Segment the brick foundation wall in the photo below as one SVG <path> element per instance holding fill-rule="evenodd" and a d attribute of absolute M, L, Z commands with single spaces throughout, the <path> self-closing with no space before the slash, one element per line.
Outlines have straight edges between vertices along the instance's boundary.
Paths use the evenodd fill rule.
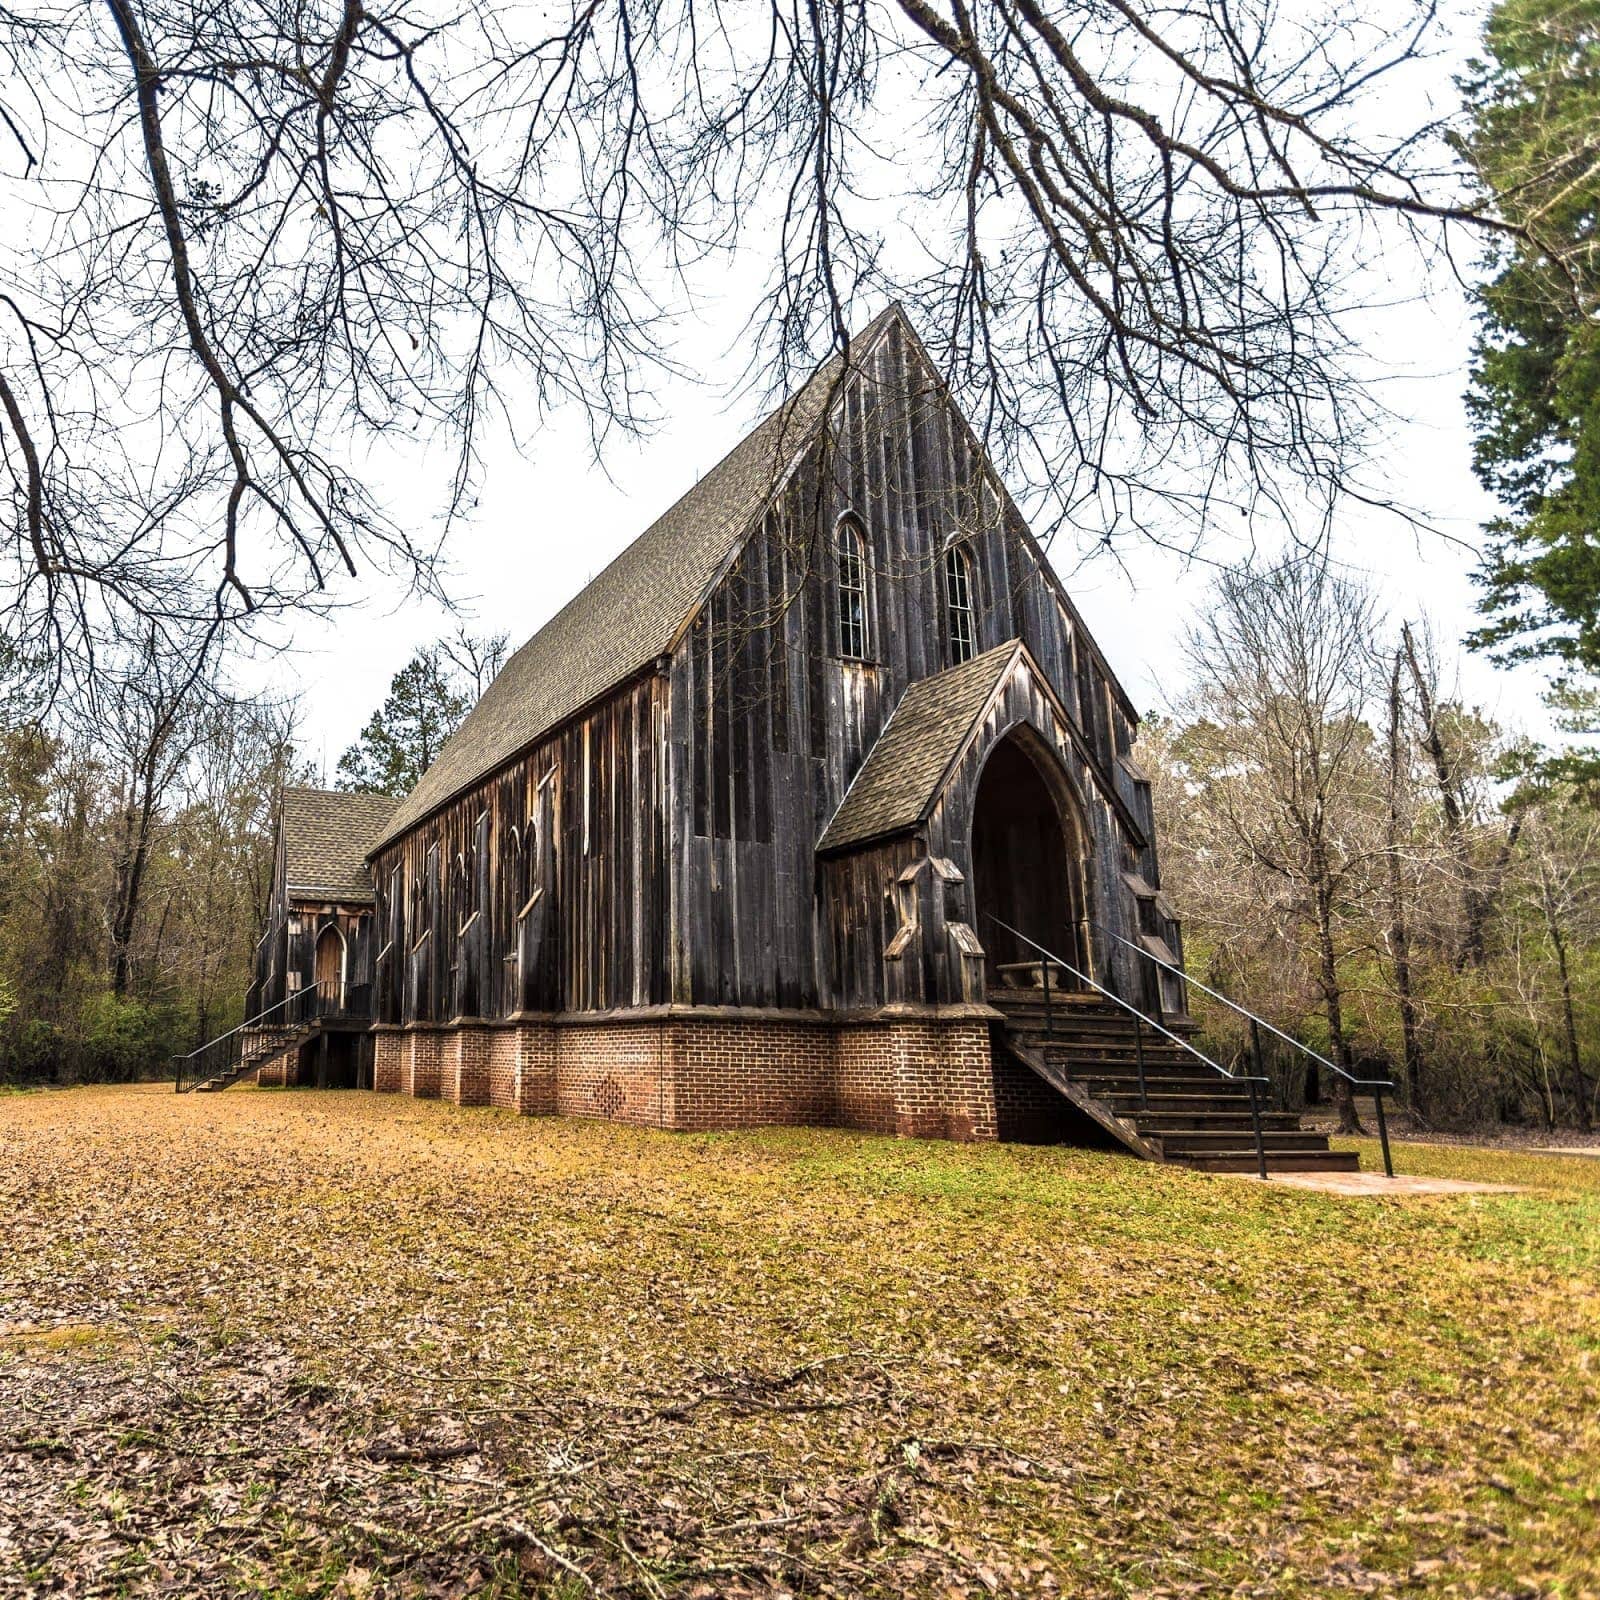
<path fill-rule="evenodd" d="M 827 1020 L 688 1016 L 610 1021 L 479 1023 L 378 1032 L 374 1034 L 374 1087 L 469 1105 L 493 1105 L 527 1114 L 596 1116 L 637 1125 L 689 1131 L 787 1125 L 843 1126 L 892 1135 L 965 1140 L 991 1140 L 998 1135 L 997 1076 L 983 1019 L 891 1019 L 838 1026 Z"/>
<path fill-rule="evenodd" d="M 997 1136 L 1004 1140 L 1039 1144 L 1077 1142 L 1096 1132 L 1090 1120 L 1022 1063 L 1001 1048 L 993 1050 L 993 1072 L 996 1106 Z"/>
<path fill-rule="evenodd" d="M 515 1110 L 517 1106 L 517 1086 L 516 1082 L 518 1045 L 517 1029 L 489 1028 L 484 1030 L 487 1041 L 487 1103 L 502 1109 Z"/>
<path fill-rule="evenodd" d="M 440 1030 L 429 1028 L 408 1031 L 406 1038 L 407 1046 L 402 1068 L 401 1091 L 417 1098 L 439 1098 L 441 1083 L 441 1058 L 445 1034 Z"/>
<path fill-rule="evenodd" d="M 271 1059 L 257 1071 L 254 1077 L 259 1087 L 293 1087 L 313 1082 L 311 1072 L 302 1067 L 301 1050 L 291 1049 Z"/>
<path fill-rule="evenodd" d="M 894 1039 L 885 1027 L 860 1025 L 840 1029 L 836 1036 L 836 1125 L 893 1136 L 898 1130 Z"/>
<path fill-rule="evenodd" d="M 468 1022 L 460 1022 L 441 1037 L 439 1095 L 457 1105 L 486 1105 L 490 1103 L 491 1067 L 495 1035 L 502 1030 Z"/>
<path fill-rule="evenodd" d="M 549 1024 L 519 1024 L 515 1031 L 514 1108 L 523 1115 L 554 1115 L 557 1108 L 556 1065 L 556 1028 Z"/>
<path fill-rule="evenodd" d="M 952 1022 L 909 1020 L 851 1026 L 839 1031 L 840 1120 L 844 1125 L 912 1137 L 981 1141 L 996 1138 L 995 1092 L 988 1026 L 981 1020 L 967 1019 Z"/>
<path fill-rule="evenodd" d="M 374 1061 L 373 1070 L 373 1087 L 376 1092 L 397 1093 L 402 1091 L 403 1065 L 408 1047 L 405 1033 L 389 1029 L 378 1029 L 373 1034 Z"/>
<path fill-rule="evenodd" d="M 674 1075 L 677 1045 L 675 1022 L 651 1020 L 639 1022 L 554 1025 L 553 1075 L 554 1109 L 560 1115 L 598 1116 L 617 1121 L 652 1127 L 675 1127 Z"/>
<path fill-rule="evenodd" d="M 676 1023 L 676 1116 L 671 1125 L 680 1130 L 730 1129 L 770 1125 L 836 1125 L 840 1119 L 837 1085 L 837 1030 L 823 1023 L 686 1018 Z"/>

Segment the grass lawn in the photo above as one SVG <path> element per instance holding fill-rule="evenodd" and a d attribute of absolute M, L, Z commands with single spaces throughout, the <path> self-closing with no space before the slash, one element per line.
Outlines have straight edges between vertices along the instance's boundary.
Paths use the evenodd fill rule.
<path fill-rule="evenodd" d="M 0 1096 L 0 1593 L 338 1595 L 1455 1595 L 1600 1596 L 1600 1161 L 1398 1146 L 1400 1170 L 1526 1184 L 1526 1192 L 1371 1201 L 1145 1166 L 1107 1152 L 911 1143 L 811 1130 L 687 1137 L 351 1094 L 238 1090 L 207 1098 L 136 1088 Z"/>

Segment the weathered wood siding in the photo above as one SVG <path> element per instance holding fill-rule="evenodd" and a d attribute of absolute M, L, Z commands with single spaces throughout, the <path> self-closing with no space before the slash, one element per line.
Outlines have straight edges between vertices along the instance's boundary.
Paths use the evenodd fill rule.
<path fill-rule="evenodd" d="M 289 896 L 286 880 L 285 842 L 281 822 L 278 828 L 266 926 L 255 950 L 252 982 L 246 998 L 246 1018 L 281 1003 L 290 994 L 315 983 L 315 950 L 324 929 L 331 925 L 337 928 L 345 946 L 344 981 L 347 992 L 371 985 L 374 972 L 373 907 L 330 900 Z"/>
<path fill-rule="evenodd" d="M 837 1007 L 942 999 L 961 993 L 961 975 L 940 952 L 885 965 L 882 950 L 895 916 L 889 884 L 910 864 L 904 844 L 871 851 L 871 860 L 818 864 L 814 845 L 907 685 L 953 663 L 944 587 L 944 550 L 954 540 L 969 557 L 976 652 L 1020 636 L 1072 718 L 1069 745 L 1097 817 L 1092 868 L 1097 901 L 1121 915 L 1120 871 L 1136 864 L 1156 883 L 1147 796 L 1117 761 L 1131 747 L 1136 718 L 1073 607 L 1048 573 L 1042 553 L 986 466 L 977 443 L 898 324 L 893 322 L 838 398 L 829 432 L 780 492 L 672 658 L 669 783 L 672 805 L 670 989 L 675 1003 Z M 868 558 L 868 641 L 864 660 L 844 659 L 839 644 L 835 529 L 845 516 L 859 528 Z M 944 893 L 924 881 L 920 892 L 944 902 Z"/>
<path fill-rule="evenodd" d="M 374 858 L 381 944 L 377 966 L 376 1020 L 395 1023 L 635 1007 L 661 1001 L 667 996 L 664 858 L 666 837 L 662 763 L 665 679 L 651 674 L 620 690 L 390 844 Z"/>
<path fill-rule="evenodd" d="M 896 320 L 841 391 L 829 430 L 783 485 L 660 670 L 621 687 L 386 847 L 373 861 L 377 879 L 377 1019 L 394 1023 L 633 1008 L 653 1004 L 845 1009 L 973 998 L 973 958 L 954 949 L 946 924 L 971 919 L 955 881 L 927 861 L 965 862 L 961 793 L 953 786 L 931 838 L 888 840 L 847 858 L 819 863 L 814 845 L 907 685 L 951 665 L 952 637 L 944 590 L 944 548 L 957 539 L 970 558 L 976 652 L 1020 636 L 1067 713 L 1023 709 L 1064 752 L 1084 798 L 1093 904 L 1120 929 L 1137 911 L 1118 875 L 1136 869 L 1156 884 L 1147 787 L 1119 759 L 1131 748 L 1134 714 L 967 428 Z M 868 642 L 863 659 L 844 659 L 839 632 L 835 529 L 846 514 L 858 525 L 867 555 Z M 914 904 L 917 936 L 885 955 Z"/>

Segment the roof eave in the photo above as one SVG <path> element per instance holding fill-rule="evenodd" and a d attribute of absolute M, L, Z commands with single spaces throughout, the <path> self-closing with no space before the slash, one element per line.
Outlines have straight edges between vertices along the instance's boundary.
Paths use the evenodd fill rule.
<path fill-rule="evenodd" d="M 391 846 L 438 816 L 453 804 L 486 785 L 537 748 L 614 697 L 622 690 L 645 678 L 662 675 L 664 656 L 653 656 L 650 660 L 634 668 L 568 714 L 542 730 L 519 746 L 502 760 L 475 779 L 452 792 L 402 828 L 393 832 L 386 831 L 366 852 L 363 859 L 370 865 Z"/>

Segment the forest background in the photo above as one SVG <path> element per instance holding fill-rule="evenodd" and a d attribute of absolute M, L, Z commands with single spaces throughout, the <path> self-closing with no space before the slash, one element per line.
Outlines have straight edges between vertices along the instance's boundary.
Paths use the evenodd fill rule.
<path fill-rule="evenodd" d="M 428 415 L 456 445 L 448 522 L 477 492 L 482 416 L 510 408 L 485 349 L 530 380 L 537 409 L 567 403 L 604 439 L 644 429 L 657 293 L 628 252 L 638 204 L 678 254 L 732 250 L 780 170 L 791 175 L 761 338 L 780 387 L 821 344 L 847 345 L 851 308 L 898 292 L 940 335 L 940 363 L 1060 555 L 1130 537 L 1181 558 L 1196 581 L 1182 663 L 1147 718 L 1137 755 L 1156 783 L 1166 894 L 1184 923 L 1191 972 L 1335 1059 L 1391 1068 L 1420 1121 L 1593 1123 L 1600 1063 L 1597 676 L 1600 672 L 1600 351 L 1593 308 L 1600 302 L 1600 7 L 1563 0 L 1500 0 L 1440 114 L 1410 132 L 1380 95 L 1373 138 L 1345 114 L 1435 41 L 1355 19 L 1311 35 L 1270 6 L 1145 12 L 1108 0 L 1071 40 L 1039 5 L 773 7 L 770 33 L 723 16 L 721 74 L 670 5 L 652 13 L 648 64 L 590 10 L 529 51 L 490 31 L 444 56 L 452 104 L 417 87 L 437 35 L 371 6 L 331 10 L 320 78 L 301 64 L 306 41 L 271 8 L 200 14 L 111 0 L 104 12 L 0 13 L 0 134 L 53 231 L 51 252 L 8 243 L 0 425 L 17 562 L 5 569 L 0 695 L 0 1082 L 138 1077 L 238 1019 L 267 889 L 274 807 L 284 785 L 327 775 L 306 745 L 304 706 L 234 672 L 239 642 L 292 659 L 297 627 L 338 615 L 331 578 L 391 564 L 415 592 L 443 602 L 448 574 L 431 545 L 392 519 L 335 444 L 352 431 L 381 442 Z M 1429 250 L 1469 281 L 1478 321 L 1467 395 L 1477 479 L 1499 508 L 1473 543 L 1482 622 L 1465 640 L 1385 609 L 1338 545 L 1382 419 L 1338 306 L 1372 277 L 1341 265 L 1383 222 L 1383 250 Z M 335 772 L 339 784 L 403 793 L 482 690 L 506 646 L 460 630 L 413 656 Z M 939 150 L 910 221 L 930 257 L 906 282 L 859 205 L 884 166 L 848 124 L 870 111 Z M 1462 656 L 1543 670 L 1550 726 L 1536 743 L 1462 693 Z M 1241 560 L 1217 527 L 1291 526 L 1290 552 Z M 548 298 L 505 269 L 529 228 L 553 256 Z M 417 187 L 396 190 L 375 151 L 397 125 L 418 158 Z M 96 150 L 71 205 L 54 199 L 51 150 Z M 511 164 L 490 183 L 460 162 L 465 127 Z M 1156 61 L 1185 91 L 1159 113 L 1132 104 Z M 498 101 L 483 86 L 527 81 L 561 93 Z M 546 203 L 560 174 L 580 183 L 568 211 Z M 527 113 L 549 148 L 505 135 Z M 329 131 L 358 159 L 334 178 Z M 1281 1069 L 1286 1104 L 1317 1089 Z M 1217 1050 L 1243 1047 L 1208 1015 Z"/>

